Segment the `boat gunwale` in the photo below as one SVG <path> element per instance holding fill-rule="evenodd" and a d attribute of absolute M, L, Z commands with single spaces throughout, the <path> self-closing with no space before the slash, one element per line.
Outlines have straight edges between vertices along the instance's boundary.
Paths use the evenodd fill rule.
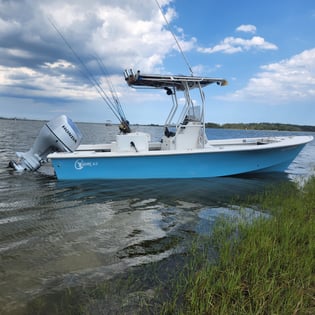
<path fill-rule="evenodd" d="M 221 140 L 209 140 L 204 148 L 200 148 L 180 150 L 163 150 L 133 151 L 112 151 L 90 150 L 83 150 L 71 152 L 55 152 L 48 155 L 48 159 L 67 159 L 90 158 L 107 158 L 140 157 L 169 156 L 199 154 L 209 154 L 235 152 L 240 152 L 259 151 L 273 149 L 284 149 L 302 145 L 305 145 L 313 140 L 313 136 L 288 136 L 290 137 L 256 138 L 239 138 L 222 140 L 221 145 L 219 144 Z M 247 142 L 243 143 L 239 142 L 234 144 L 228 143 L 224 144 L 224 141 L 228 141 L 237 140 L 243 141 L 251 139 L 252 143 Z M 256 140 L 269 140 L 269 142 L 260 144 L 253 142 Z M 211 142 L 218 144 L 211 145 Z M 275 141 L 271 142 L 270 143 L 271 139 Z"/>

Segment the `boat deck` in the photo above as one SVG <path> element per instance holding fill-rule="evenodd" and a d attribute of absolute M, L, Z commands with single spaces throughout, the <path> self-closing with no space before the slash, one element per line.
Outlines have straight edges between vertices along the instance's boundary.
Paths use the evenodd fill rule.
<path fill-rule="evenodd" d="M 101 153 L 112 155 L 139 155 L 164 154 L 168 154 L 202 152 L 211 152 L 234 151 L 245 151 L 266 149 L 276 147 L 285 147 L 294 145 L 298 145 L 302 143 L 311 141 L 311 137 L 307 136 L 294 136 L 290 137 L 276 137 L 254 138 L 241 138 L 222 140 L 223 139 L 215 140 L 208 140 L 203 149 L 202 148 L 183 150 L 162 150 L 162 142 L 149 142 L 149 150 L 140 152 L 130 151 L 114 151 L 111 144 L 83 144 L 79 146 L 75 152 L 76 155 L 103 154 Z M 59 157 L 61 155 L 67 156 L 70 153 L 58 153 Z"/>

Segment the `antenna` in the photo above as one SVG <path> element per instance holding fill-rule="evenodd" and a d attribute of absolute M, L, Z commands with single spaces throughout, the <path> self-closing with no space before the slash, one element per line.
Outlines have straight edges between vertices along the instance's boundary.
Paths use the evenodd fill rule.
<path fill-rule="evenodd" d="M 160 11 L 169 29 L 169 30 L 174 38 L 175 41 L 184 60 L 191 74 L 191 76 L 194 76 L 192 69 L 181 47 L 167 19 L 164 13 L 163 12 L 161 7 L 158 1 L 159 0 L 155 0 L 156 3 L 159 8 Z"/>

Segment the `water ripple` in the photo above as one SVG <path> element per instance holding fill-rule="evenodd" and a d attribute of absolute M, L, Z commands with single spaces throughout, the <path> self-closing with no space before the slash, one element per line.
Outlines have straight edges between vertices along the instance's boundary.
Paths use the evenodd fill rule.
<path fill-rule="evenodd" d="M 287 181 L 297 175 L 305 178 L 306 174 L 314 173 L 315 142 L 310 143 L 289 168 L 288 174 L 267 177 L 238 177 L 215 179 L 155 181 L 137 181 L 57 182 L 48 163 L 40 172 L 19 174 L 7 168 L 9 160 L 15 158 L 14 151 L 28 151 L 43 122 L 27 122 L 1 121 L 0 130 L 0 283 L 0 304 L 4 313 L 10 314 L 15 309 L 22 309 L 32 298 L 71 286 L 82 286 L 106 279 L 133 266 L 163 259 L 182 250 L 187 239 L 193 234 L 199 231 L 200 224 L 206 220 L 210 222 L 215 213 L 206 209 L 223 209 L 230 200 L 263 190 L 265 186 L 271 183 Z M 103 137 L 103 125 L 83 124 L 83 130 L 88 133 L 94 128 Z M 85 139 L 100 141 L 90 134 Z M 107 136 L 112 137 L 111 130 Z"/>

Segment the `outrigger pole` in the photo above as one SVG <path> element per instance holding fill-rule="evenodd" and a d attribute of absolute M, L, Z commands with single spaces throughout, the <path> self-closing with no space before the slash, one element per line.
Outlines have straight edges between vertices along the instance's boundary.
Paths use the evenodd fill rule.
<path fill-rule="evenodd" d="M 175 41 L 182 56 L 190 72 L 191 76 L 194 76 L 193 71 L 182 49 L 177 39 L 177 38 L 172 30 L 172 29 L 158 1 L 159 0 L 155 0 L 156 3 L 159 8 L 160 11 L 165 21 L 167 26 L 168 26 L 169 30 L 171 33 Z"/>

